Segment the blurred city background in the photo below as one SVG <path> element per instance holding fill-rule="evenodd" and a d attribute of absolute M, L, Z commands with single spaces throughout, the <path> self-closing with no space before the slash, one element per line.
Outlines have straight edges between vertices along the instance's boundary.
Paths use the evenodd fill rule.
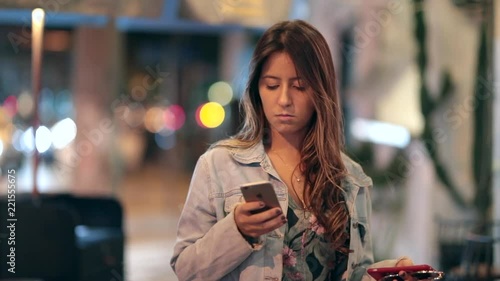
<path fill-rule="evenodd" d="M 247 81 L 249 61 L 256 41 L 264 30 L 275 22 L 287 19 L 304 19 L 316 26 L 327 39 L 333 53 L 345 117 L 346 151 L 374 179 L 372 232 L 376 260 L 408 255 L 417 263 L 425 263 L 453 274 L 476 271 L 472 266 L 500 266 L 499 228 L 500 212 L 500 125 L 497 81 L 500 62 L 495 51 L 500 47 L 500 4 L 491 0 L 149 0 L 106 1 L 74 0 L 13 1 L 0 1 L 0 164 L 2 193 L 6 193 L 11 170 L 16 173 L 16 194 L 32 196 L 34 185 L 41 195 L 68 194 L 75 197 L 110 198 L 119 202 L 123 211 L 123 256 L 107 261 L 102 280 L 139 281 L 176 280 L 169 264 L 175 238 L 177 221 L 188 189 L 191 173 L 197 159 L 212 142 L 231 135 L 238 129 L 240 118 L 238 103 Z M 45 20 L 39 101 L 34 97 L 32 81 L 32 13 L 33 8 L 44 8 Z M 10 277 L 1 263 L 2 278 Z M 99 260 L 103 253 L 91 257 Z"/>

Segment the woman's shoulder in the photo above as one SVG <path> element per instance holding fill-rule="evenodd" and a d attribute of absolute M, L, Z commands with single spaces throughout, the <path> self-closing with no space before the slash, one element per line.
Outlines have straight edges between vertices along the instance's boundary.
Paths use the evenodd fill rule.
<path fill-rule="evenodd" d="M 365 173 L 361 165 L 357 162 L 344 153 L 342 153 L 342 160 L 346 169 L 348 174 L 347 177 L 355 184 L 359 186 L 366 186 L 364 187 L 372 186 L 373 183 L 371 178 Z"/>
<path fill-rule="evenodd" d="M 265 155 L 264 147 L 261 142 L 253 143 L 248 143 L 240 142 L 231 139 L 227 140 L 223 140 L 213 144 L 205 153 L 206 157 L 213 159 L 222 159 L 226 160 L 231 159 L 243 164 L 247 164 L 251 163 L 260 162 L 264 159 Z"/>
<path fill-rule="evenodd" d="M 225 146 L 213 145 L 212 145 L 200 156 L 210 162 L 211 162 L 219 160 L 223 160 L 231 157 L 231 151 L 230 153 L 231 148 Z"/>

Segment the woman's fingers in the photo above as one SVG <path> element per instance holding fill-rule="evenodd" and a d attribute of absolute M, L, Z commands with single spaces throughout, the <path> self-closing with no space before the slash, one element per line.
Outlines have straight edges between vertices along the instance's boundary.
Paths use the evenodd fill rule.
<path fill-rule="evenodd" d="M 257 201 L 253 202 L 247 202 L 239 205 L 238 208 L 243 212 L 249 213 L 257 211 L 265 207 L 265 203 L 261 201 Z"/>
<path fill-rule="evenodd" d="M 412 260 L 408 258 L 404 257 L 405 258 L 402 258 L 397 262 L 396 267 L 409 266 L 413 265 L 414 264 Z"/>
<path fill-rule="evenodd" d="M 410 266 L 415 264 L 413 262 L 410 258 L 406 257 L 402 257 L 401 260 L 400 258 L 396 264 L 396 267 Z M 406 272 L 402 270 L 403 271 L 400 271 L 398 275 L 400 276 L 402 280 L 409 281 L 415 280 L 411 275 Z"/>
<path fill-rule="evenodd" d="M 411 274 L 408 274 L 408 273 L 404 271 L 400 271 L 398 275 L 401 277 L 401 280 L 408 281 L 415 281 L 418 279 L 413 277 L 412 278 Z"/>
<path fill-rule="evenodd" d="M 239 230 L 245 235 L 252 237 L 257 237 L 261 235 L 265 234 L 277 228 L 282 226 L 286 222 L 286 218 L 282 212 L 280 208 L 274 208 L 264 211 L 257 213 L 253 213 L 261 208 L 262 210 L 262 205 L 257 202 L 250 202 L 239 205 L 235 210 L 235 220 Z"/>
<path fill-rule="evenodd" d="M 277 210 L 273 209 L 259 214 L 254 215 L 256 218 L 256 216 L 260 216 L 260 218 L 254 223 L 252 225 L 259 234 L 260 235 L 267 233 L 277 228 L 282 226 L 286 221 L 286 217 L 282 214 L 281 210 Z"/>

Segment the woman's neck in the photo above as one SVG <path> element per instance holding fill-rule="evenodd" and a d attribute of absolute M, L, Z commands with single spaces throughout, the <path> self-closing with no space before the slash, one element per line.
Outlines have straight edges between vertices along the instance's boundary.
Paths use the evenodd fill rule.
<path fill-rule="evenodd" d="M 286 154 L 289 160 L 293 159 L 300 160 L 300 154 L 303 138 L 291 137 L 287 137 L 282 135 L 278 133 L 273 132 L 270 137 L 269 145 L 266 150 L 276 152 L 274 153 Z"/>

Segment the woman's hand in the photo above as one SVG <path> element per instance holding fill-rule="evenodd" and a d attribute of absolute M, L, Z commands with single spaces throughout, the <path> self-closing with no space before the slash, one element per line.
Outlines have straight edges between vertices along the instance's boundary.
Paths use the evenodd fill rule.
<path fill-rule="evenodd" d="M 287 221 L 280 208 L 274 208 L 264 211 L 258 213 L 254 213 L 265 206 L 263 202 L 247 202 L 237 205 L 234 211 L 234 218 L 239 231 L 244 235 L 250 237 L 255 238 L 274 230 L 284 225 Z"/>
<path fill-rule="evenodd" d="M 396 264 L 396 267 L 410 266 L 414 264 L 412 260 L 406 257 L 402 257 Z M 398 280 L 411 281 L 416 281 L 417 279 L 412 277 L 412 276 L 404 271 L 400 271 L 398 275 L 402 278 Z M 393 279 L 396 280 L 398 279 Z"/>

